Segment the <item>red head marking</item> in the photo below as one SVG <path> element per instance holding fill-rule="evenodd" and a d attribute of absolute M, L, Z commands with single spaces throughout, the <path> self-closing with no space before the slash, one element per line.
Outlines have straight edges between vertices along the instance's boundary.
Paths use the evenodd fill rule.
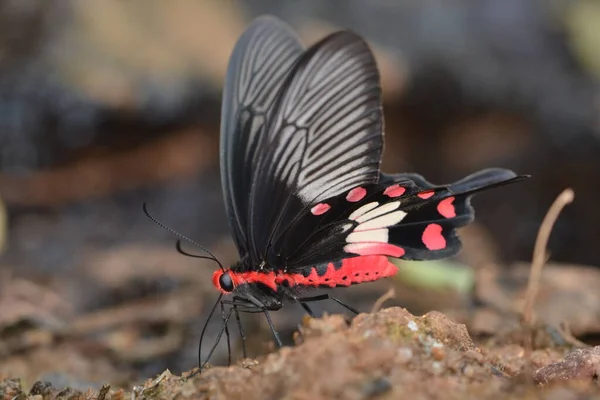
<path fill-rule="evenodd" d="M 366 196 L 367 192 L 366 188 L 361 187 L 357 187 L 349 191 L 346 197 L 346 200 L 350 202 L 357 202 L 361 200 Z"/>
<path fill-rule="evenodd" d="M 275 273 L 271 271 L 269 272 L 255 271 L 239 272 L 235 272 L 231 270 L 216 270 L 213 274 L 212 281 L 214 286 L 221 292 L 225 294 L 231 293 L 234 289 L 243 284 L 247 284 L 260 283 L 276 291 L 277 290 L 277 286 L 275 282 Z"/>
<path fill-rule="evenodd" d="M 234 283 L 232 275 L 229 270 L 225 271 L 218 269 L 213 273 L 212 282 L 217 289 L 224 294 L 230 293 L 234 288 L 238 285 Z"/>
<path fill-rule="evenodd" d="M 214 272 L 212 278 L 212 282 L 215 287 L 221 291 L 223 291 L 222 290 L 219 284 L 219 280 L 223 272 L 223 271 L 219 269 L 215 271 Z"/>

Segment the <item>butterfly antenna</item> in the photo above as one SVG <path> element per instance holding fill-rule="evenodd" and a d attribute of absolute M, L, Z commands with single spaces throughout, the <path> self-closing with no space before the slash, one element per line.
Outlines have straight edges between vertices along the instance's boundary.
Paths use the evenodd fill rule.
<path fill-rule="evenodd" d="M 210 256 L 203 256 L 195 254 L 190 253 L 186 251 L 182 248 L 182 243 L 181 239 L 177 239 L 176 245 L 176 249 L 178 253 L 186 256 L 195 258 L 212 260 L 213 261 L 217 262 L 220 267 L 222 271 L 225 271 L 221 263 L 210 253 L 208 253 L 212 255 Z"/>
<path fill-rule="evenodd" d="M 171 233 L 175 235 L 179 238 L 176 246 L 179 253 L 190 257 L 208 259 L 213 261 L 217 263 L 224 272 L 224 268 L 218 259 L 207 249 L 193 240 L 167 226 L 152 216 L 149 212 L 145 201 L 142 206 L 145 216 L 157 225 Z M 185 240 L 199 248 L 208 254 L 210 256 L 201 256 L 188 253 L 184 251 L 181 247 L 181 239 Z"/>

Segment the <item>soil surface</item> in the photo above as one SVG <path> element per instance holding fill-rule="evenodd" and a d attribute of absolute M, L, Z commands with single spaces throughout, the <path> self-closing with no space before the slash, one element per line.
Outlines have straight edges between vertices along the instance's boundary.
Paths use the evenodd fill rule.
<path fill-rule="evenodd" d="M 56 388 L 42 381 L 35 382 L 31 388 L 24 388 L 18 379 L 5 379 L 0 386 L 0 393 L 4 399 L 91 399 L 257 399 L 396 399 L 400 398 L 423 399 L 585 399 L 600 399 L 600 347 L 577 349 L 566 346 L 535 348 L 513 344 L 497 345 L 475 344 L 465 326 L 454 322 L 444 315 L 434 311 L 418 318 L 400 307 L 391 307 L 377 312 L 360 314 L 350 324 L 340 315 L 326 316 L 320 319 L 305 318 L 296 337 L 297 345 L 283 348 L 256 360 L 245 359 L 229 367 L 206 368 L 199 375 L 197 369 L 176 377 L 168 371 L 129 390 L 113 390 L 108 384 L 97 390 L 78 391 L 70 388 Z M 524 329 L 521 333 L 525 339 L 533 331 Z"/>

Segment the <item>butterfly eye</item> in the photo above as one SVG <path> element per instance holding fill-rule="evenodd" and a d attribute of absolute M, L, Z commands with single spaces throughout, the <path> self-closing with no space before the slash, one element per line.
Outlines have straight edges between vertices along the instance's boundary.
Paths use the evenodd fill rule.
<path fill-rule="evenodd" d="M 234 286 L 233 282 L 229 273 L 223 273 L 219 278 L 219 284 L 222 290 L 229 292 L 233 291 L 234 287 Z"/>

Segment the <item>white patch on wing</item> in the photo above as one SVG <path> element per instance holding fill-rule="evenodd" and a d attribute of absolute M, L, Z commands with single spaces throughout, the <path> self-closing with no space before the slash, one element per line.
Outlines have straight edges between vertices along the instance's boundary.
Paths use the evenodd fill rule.
<path fill-rule="evenodd" d="M 372 202 L 364 205 L 359 208 L 350 214 L 349 219 L 355 220 L 359 217 L 377 207 L 380 204 L 377 202 Z"/>
<path fill-rule="evenodd" d="M 388 243 L 388 229 L 378 229 L 376 230 L 371 230 L 363 232 L 354 232 L 348 235 L 345 242 L 351 243 L 374 242 Z"/>
<path fill-rule="evenodd" d="M 353 227 L 354 225 L 350 223 L 349 223 L 342 225 L 340 229 L 342 230 L 341 231 L 340 233 L 343 233 L 347 231 Z"/>
<path fill-rule="evenodd" d="M 359 232 L 373 230 L 382 228 L 386 228 L 397 224 L 402 221 L 407 214 L 405 211 L 398 210 L 370 220 L 359 224 L 354 230 L 353 232 Z"/>
<path fill-rule="evenodd" d="M 358 223 L 362 223 L 370 220 L 381 215 L 389 213 L 397 209 L 400 205 L 400 201 L 392 201 L 394 202 L 387 203 L 381 206 L 375 208 L 371 211 L 369 211 L 360 216 L 355 219 Z"/>

